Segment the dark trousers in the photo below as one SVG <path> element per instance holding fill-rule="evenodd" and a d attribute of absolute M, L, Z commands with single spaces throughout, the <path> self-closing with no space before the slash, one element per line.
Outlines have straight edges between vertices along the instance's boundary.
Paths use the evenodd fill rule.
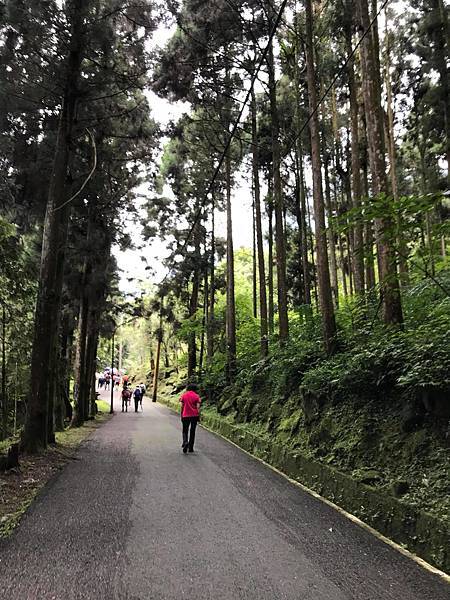
<path fill-rule="evenodd" d="M 183 446 L 184 447 L 188 446 L 190 451 L 192 451 L 194 447 L 196 427 L 199 420 L 198 415 L 193 417 L 182 417 Z"/>

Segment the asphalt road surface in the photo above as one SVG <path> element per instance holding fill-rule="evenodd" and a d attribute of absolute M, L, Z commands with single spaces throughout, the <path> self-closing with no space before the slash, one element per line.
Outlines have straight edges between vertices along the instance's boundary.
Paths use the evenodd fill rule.
<path fill-rule="evenodd" d="M 195 454 L 182 454 L 179 418 L 164 407 L 145 399 L 143 413 L 118 414 L 97 431 L 83 446 L 78 455 L 42 492 L 12 537 L 0 544 L 0 598 L 7 600 L 46 599 L 207 600 L 450 600 L 450 586 L 438 576 L 427 571 L 342 515 L 222 439 L 202 429 L 198 430 Z"/>

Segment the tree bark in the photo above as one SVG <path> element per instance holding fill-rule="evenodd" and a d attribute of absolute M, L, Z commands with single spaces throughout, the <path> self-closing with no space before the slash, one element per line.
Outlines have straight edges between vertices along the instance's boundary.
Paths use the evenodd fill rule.
<path fill-rule="evenodd" d="M 326 236 L 325 214 L 322 190 L 321 157 L 320 152 L 319 127 L 318 118 L 316 109 L 317 101 L 313 38 L 313 13 L 311 0 L 305 0 L 306 16 L 306 49 L 307 77 L 309 104 L 309 110 L 311 115 L 310 124 L 312 171 L 313 169 L 313 194 L 316 235 L 317 269 L 319 288 L 319 300 L 322 317 L 324 346 L 327 354 L 333 353 L 336 346 L 336 327 L 331 289 Z"/>
<path fill-rule="evenodd" d="M 334 300 L 334 305 L 337 309 L 339 305 L 339 292 L 335 241 L 335 235 L 334 228 L 332 224 L 333 215 L 332 206 L 329 173 L 329 156 L 326 156 L 324 162 L 325 197 L 325 203 L 328 220 L 327 236 L 330 255 L 330 270 L 332 293 Z"/>
<path fill-rule="evenodd" d="M 69 6 L 71 35 L 69 45 L 63 98 L 57 134 L 54 160 L 47 203 L 42 243 L 40 278 L 36 308 L 31 366 L 31 389 L 22 441 L 23 451 L 34 452 L 47 447 L 48 427 L 49 381 L 51 374 L 51 355 L 56 328 L 62 289 L 62 283 L 57 282 L 58 255 L 58 248 L 64 248 L 66 240 L 61 238 L 61 231 L 66 230 L 69 214 L 69 206 L 64 204 L 66 200 L 66 179 L 73 134 L 78 83 L 82 60 L 84 16 L 90 0 L 72 0 Z"/>
<path fill-rule="evenodd" d="M 73 413 L 71 427 L 78 427 L 83 424 L 85 416 L 85 398 L 86 364 L 87 330 L 88 330 L 89 299 L 85 289 L 86 283 L 83 287 L 83 291 L 80 304 L 78 323 L 78 332 L 74 373 L 73 405 Z M 111 386 L 113 384 L 111 379 Z"/>
<path fill-rule="evenodd" d="M 372 190 L 375 197 L 387 192 L 387 186 L 383 124 L 383 118 L 381 104 L 380 73 L 377 69 L 378 62 L 376 42 L 377 38 L 376 31 L 371 35 L 367 35 L 362 42 L 361 48 L 362 77 L 369 152 L 369 159 L 372 177 Z M 395 261 L 395 253 L 392 247 L 392 223 L 390 218 L 386 217 L 377 219 L 376 225 L 377 243 L 379 261 L 381 296 L 383 311 L 383 319 L 386 324 L 398 325 L 403 322 L 403 318 L 400 293 Z M 357 8 L 361 31 L 361 36 L 370 26 L 370 21 L 367 0 L 357 0 Z"/>
<path fill-rule="evenodd" d="M 227 273 L 226 292 L 227 305 L 226 308 L 226 329 L 227 351 L 227 379 L 228 383 L 233 383 L 236 372 L 236 319 L 235 296 L 234 265 L 233 233 L 232 228 L 231 191 L 231 161 L 230 152 L 228 151 L 225 161 L 226 177 L 226 203 L 227 225 L 227 264 L 226 269 Z"/>
<path fill-rule="evenodd" d="M 55 414 L 54 419 L 55 431 L 64 431 L 64 420 L 66 413 L 64 396 L 65 392 L 65 384 L 67 377 L 68 366 L 67 361 L 67 357 L 69 338 L 69 320 L 66 314 L 62 320 L 61 327 L 60 344 L 57 345 L 57 385 L 55 399 Z"/>
<path fill-rule="evenodd" d="M 302 261 L 303 286 L 304 290 L 304 301 L 306 305 L 311 306 L 311 285 L 309 269 L 308 254 L 308 243 L 307 220 L 306 195 L 305 189 L 303 163 L 303 153 L 300 140 L 298 136 L 296 151 L 298 163 L 297 169 L 298 171 L 298 200 L 300 212 L 301 251 Z"/>
<path fill-rule="evenodd" d="M 6 311 L 5 304 L 3 301 L 1 310 L 2 316 L 2 328 L 1 351 L 2 362 L 1 367 L 1 374 L 2 378 L 1 387 L 2 411 L 2 438 L 5 439 L 8 437 L 8 401 L 7 396 L 6 373 Z"/>
<path fill-rule="evenodd" d="M 205 335 L 206 325 L 208 321 L 208 309 L 209 291 L 208 272 L 208 268 L 209 267 L 205 266 L 204 273 L 204 286 L 203 303 L 202 326 L 202 330 L 200 343 L 199 362 L 199 377 L 203 376 L 202 375 L 204 361 L 205 347 Z M 168 362 L 168 358 L 167 347 L 165 354 L 166 358 L 166 363 Z M 206 252 L 206 240 L 205 242 L 205 254 Z M 166 364 L 166 368 L 170 365 Z"/>
<path fill-rule="evenodd" d="M 387 131 L 388 151 L 390 171 L 390 178 L 392 194 L 395 202 L 398 197 L 397 164 L 395 140 L 394 123 L 394 115 L 392 89 L 390 72 L 391 66 L 390 41 L 390 33 L 387 25 L 388 17 L 385 12 L 385 85 L 387 96 L 387 107 L 388 127 Z M 409 277 L 407 257 L 407 246 L 403 235 L 402 220 L 400 215 L 397 222 L 398 230 L 397 242 L 398 246 L 398 261 L 400 277 L 400 283 L 408 285 L 409 281 Z"/>
<path fill-rule="evenodd" d="M 281 345 L 288 339 L 289 333 L 289 328 L 287 298 L 286 265 L 286 254 L 285 239 L 283 217 L 283 198 L 281 177 L 280 170 L 281 158 L 279 138 L 279 125 L 276 89 L 275 71 L 273 49 L 273 43 L 270 41 L 268 53 L 269 91 L 271 125 L 272 143 L 272 159 L 273 189 L 275 216 L 275 231 L 277 278 L 279 335 Z M 270 6 L 270 21 L 273 21 L 273 7 Z"/>
<path fill-rule="evenodd" d="M 439 72 L 442 91 L 442 106 L 444 118 L 445 140 L 445 150 L 447 165 L 447 184 L 450 189 L 450 100 L 447 62 L 449 54 L 449 32 L 447 10 L 443 0 L 432 0 L 439 15 L 442 25 L 440 28 L 436 28 L 435 33 L 437 37 L 436 41 L 437 51 L 437 68 Z M 445 243 L 444 248 L 443 256 L 445 256 Z"/>
<path fill-rule="evenodd" d="M 274 284 L 273 261 L 273 208 L 272 177 L 270 173 L 268 180 L 268 197 L 267 202 L 268 224 L 268 327 L 270 335 L 273 336 L 274 330 Z"/>
<path fill-rule="evenodd" d="M 98 326 L 100 313 L 97 307 L 92 307 L 96 299 L 91 299 L 91 309 L 88 316 L 87 337 L 85 363 L 85 375 L 83 395 L 83 420 L 96 416 L 92 414 L 92 398 L 95 397 L 95 382 L 93 390 L 92 384 L 95 380 L 96 364 L 96 358 L 99 334 L 99 330 Z"/>
<path fill-rule="evenodd" d="M 193 277 L 192 291 L 191 293 L 189 305 L 189 317 L 192 321 L 195 317 L 197 312 L 198 306 L 200 283 L 200 247 L 198 237 L 198 231 L 194 231 L 195 245 L 195 265 Z M 188 378 L 192 378 L 196 371 L 197 367 L 197 343 L 195 331 L 189 333 L 188 340 Z"/>
<path fill-rule="evenodd" d="M 362 199 L 361 171 L 358 114 L 357 86 L 355 77 L 354 60 L 350 59 L 347 70 L 350 108 L 351 148 L 351 168 L 352 190 L 352 203 L 354 208 L 361 212 Z M 365 289 L 364 264 L 364 247 L 362 214 L 358 214 L 357 221 L 353 230 L 354 252 L 353 260 L 355 289 L 357 294 L 363 294 Z M 346 5 L 346 19 L 345 36 L 346 50 L 348 57 L 352 52 L 352 25 L 353 3 L 347 0 Z"/>
<path fill-rule="evenodd" d="M 252 140 L 253 144 L 252 155 L 253 184 L 254 190 L 254 203 L 255 209 L 254 220 L 256 231 L 257 260 L 259 276 L 260 340 L 260 349 L 262 359 L 268 355 L 268 330 L 267 307 L 266 281 L 265 270 L 264 251 L 262 229 L 261 206 L 260 192 L 259 171 L 258 141 L 257 130 L 257 115 L 255 94 L 252 89 L 251 113 L 252 115 Z"/>
<path fill-rule="evenodd" d="M 365 222 L 363 231 L 364 239 L 365 269 L 365 280 L 366 292 L 370 292 L 374 289 L 376 284 L 375 273 L 375 264 L 373 250 L 374 241 L 373 228 L 373 223 L 370 219 Z M 364 202 L 367 206 L 370 202 L 369 197 L 368 166 L 368 154 L 366 137 L 364 135 L 364 159 L 362 163 Z"/>
<path fill-rule="evenodd" d="M 256 237 L 256 229 L 255 202 L 255 191 L 253 187 L 252 218 L 252 298 L 253 318 L 256 320 L 258 316 L 258 309 L 257 290 L 258 286 L 257 277 L 257 260 Z"/>
<path fill-rule="evenodd" d="M 307 305 L 311 305 L 311 295 L 308 256 L 308 250 L 306 208 L 306 197 L 304 179 L 302 142 L 300 133 L 301 129 L 301 116 L 300 112 L 301 100 L 300 94 L 299 53 L 299 36 L 296 45 L 295 67 L 294 68 L 296 102 L 295 105 L 295 114 L 297 130 L 295 152 L 296 152 L 296 171 L 297 201 L 300 220 L 299 225 L 300 243 L 300 247 L 302 262 L 302 266 L 304 302 Z"/>
<path fill-rule="evenodd" d="M 207 364 L 209 368 L 212 363 L 214 352 L 215 315 L 215 201 L 213 196 L 211 211 L 212 216 L 211 233 L 210 280 L 209 304 L 207 332 Z"/>

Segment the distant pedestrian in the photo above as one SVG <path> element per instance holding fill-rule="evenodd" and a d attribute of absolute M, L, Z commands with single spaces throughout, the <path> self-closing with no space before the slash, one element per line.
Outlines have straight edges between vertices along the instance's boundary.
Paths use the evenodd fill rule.
<path fill-rule="evenodd" d="M 135 406 L 135 412 L 138 412 L 138 408 L 142 398 L 142 394 L 141 390 L 139 386 L 137 386 L 133 394 Z"/>
<path fill-rule="evenodd" d="M 143 398 L 146 392 L 146 388 L 145 384 L 141 383 L 139 386 L 141 390 L 141 398 L 140 402 L 141 408 L 142 410 L 142 404 Z"/>
<path fill-rule="evenodd" d="M 128 403 L 130 402 L 132 393 L 131 394 L 131 390 L 130 390 L 125 386 L 122 391 L 122 412 L 124 412 L 124 408 L 127 413 L 128 411 Z"/>
<path fill-rule="evenodd" d="M 100 376 L 98 380 L 98 388 L 101 389 L 102 389 L 103 385 L 104 385 L 105 381 L 104 377 Z"/>
<path fill-rule="evenodd" d="M 183 441 L 182 443 L 183 453 L 192 452 L 194 451 L 195 434 L 197 425 L 199 421 L 200 409 L 201 400 L 197 392 L 197 386 L 193 384 L 187 385 L 187 391 L 180 397 L 181 407 L 182 435 Z"/>

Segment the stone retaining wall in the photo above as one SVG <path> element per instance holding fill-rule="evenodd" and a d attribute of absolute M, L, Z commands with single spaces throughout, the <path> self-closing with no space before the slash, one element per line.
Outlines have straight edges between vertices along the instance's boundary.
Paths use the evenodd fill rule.
<path fill-rule="evenodd" d="M 202 425 L 209 429 L 222 435 L 253 455 L 263 460 L 360 519 L 387 537 L 406 547 L 412 552 L 443 571 L 450 573 L 450 527 L 431 515 L 422 512 L 377 489 L 359 482 L 332 467 L 293 452 L 273 442 L 261 438 L 240 426 L 205 412 L 202 416 Z M 179 412 L 179 401 L 165 396 L 159 401 Z"/>

